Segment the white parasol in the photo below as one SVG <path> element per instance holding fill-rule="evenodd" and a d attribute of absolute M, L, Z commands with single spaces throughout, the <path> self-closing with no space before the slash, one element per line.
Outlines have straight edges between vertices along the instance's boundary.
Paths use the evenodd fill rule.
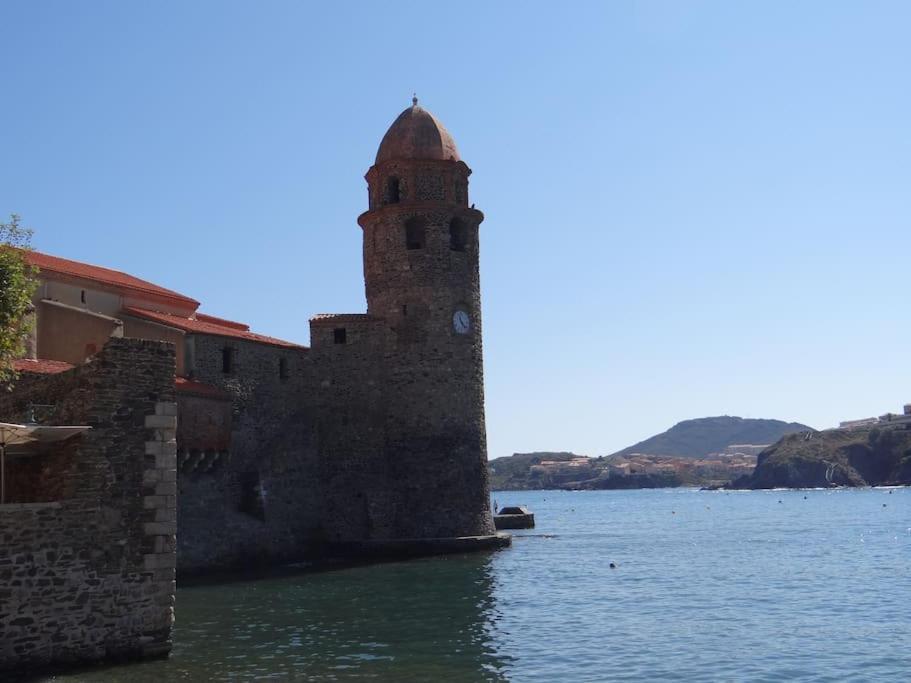
<path fill-rule="evenodd" d="M 0 422 L 0 504 L 5 503 L 5 466 L 6 450 L 8 446 L 25 445 L 60 441 L 70 438 L 91 428 L 87 426 L 45 426 L 33 424 L 16 424 Z"/>

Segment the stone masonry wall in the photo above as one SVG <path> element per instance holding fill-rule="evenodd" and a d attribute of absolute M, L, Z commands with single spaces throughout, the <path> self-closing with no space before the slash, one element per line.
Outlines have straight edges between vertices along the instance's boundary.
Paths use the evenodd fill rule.
<path fill-rule="evenodd" d="M 311 360 L 313 364 L 313 387 L 306 398 L 316 417 L 314 424 L 320 456 L 320 479 L 323 497 L 323 531 L 327 542 L 345 542 L 392 537 L 395 523 L 393 500 L 386 449 L 386 419 L 385 368 L 380 361 L 389 342 L 389 330 L 384 321 L 364 315 L 320 316 L 311 321 Z M 345 329 L 345 343 L 336 343 L 335 332 Z"/>
<path fill-rule="evenodd" d="M 13 392 L 0 397 L 0 421 L 19 421 L 30 403 L 54 404 L 55 410 L 44 419 L 44 424 L 87 424 L 93 429 L 74 439 L 53 465 L 61 468 L 56 500 L 0 506 L 0 669 L 33 668 L 56 663 L 159 655 L 170 651 L 175 593 L 176 469 L 176 405 L 174 401 L 174 348 L 168 343 L 113 338 L 89 363 L 58 375 L 24 377 Z"/>
<path fill-rule="evenodd" d="M 231 399 L 231 432 L 228 452 L 212 467 L 181 468 L 179 475 L 178 561 L 181 574 L 243 568 L 289 560 L 306 559 L 320 538 L 321 483 L 313 437 L 311 412 L 298 400 L 310 388 L 310 364 L 307 349 L 279 346 L 231 338 L 196 334 L 193 339 L 194 351 L 193 379 L 222 389 Z M 223 372 L 223 349 L 232 349 L 232 367 L 229 373 Z"/>
<path fill-rule="evenodd" d="M 386 321 L 391 335 L 382 357 L 374 361 L 384 367 L 385 449 L 394 520 L 393 538 L 428 538 L 493 534 L 489 503 L 483 385 L 483 366 L 478 233 L 483 214 L 468 205 L 467 180 L 471 170 L 463 163 L 452 161 L 426 162 L 401 159 L 376 165 L 366 174 L 374 204 L 358 220 L 364 231 L 363 256 L 368 313 Z M 378 202 L 390 173 L 410 179 L 417 192 L 400 196 L 397 202 Z M 458 311 L 468 317 L 469 329 L 460 334 L 453 328 L 453 315 Z M 436 177 L 443 177 L 443 194 L 431 190 L 438 185 Z"/>

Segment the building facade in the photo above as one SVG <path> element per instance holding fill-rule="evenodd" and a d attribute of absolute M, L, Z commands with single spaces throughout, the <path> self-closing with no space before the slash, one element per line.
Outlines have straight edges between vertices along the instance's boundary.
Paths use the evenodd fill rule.
<path fill-rule="evenodd" d="M 478 234 L 483 215 L 469 203 L 469 171 L 445 127 L 415 100 L 391 125 L 367 174 L 368 208 L 357 220 L 362 230 L 366 313 L 312 315 L 310 347 L 254 333 L 244 324 L 202 313 L 195 299 L 125 273 L 34 252 L 28 256 L 40 272 L 41 285 L 35 299 L 36 325 L 27 356 L 16 364 L 24 379 L 68 375 L 100 361 L 112 340 L 153 340 L 173 349 L 175 369 L 172 394 L 178 413 L 176 436 L 177 527 L 167 542 L 176 544 L 179 573 L 205 572 L 324 557 L 331 549 L 425 542 L 430 553 L 439 539 L 474 538 L 478 547 L 497 547 L 507 542 L 495 535 L 489 505 L 484 405 Z M 26 505 L 33 494 L 22 487 L 17 502 Z M 0 420 L 22 419 L 22 415 L 4 414 Z M 52 405 L 59 397 L 48 395 L 43 401 Z M 30 395 L 38 404 L 43 400 L 33 389 Z"/>

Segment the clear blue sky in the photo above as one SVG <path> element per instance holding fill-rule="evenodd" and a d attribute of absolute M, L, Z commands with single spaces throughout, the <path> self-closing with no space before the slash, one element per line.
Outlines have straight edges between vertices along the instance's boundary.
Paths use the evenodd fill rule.
<path fill-rule="evenodd" d="M 688 418 L 722 414 L 797 420 L 817 427 L 897 409 L 911 398 L 909 376 L 911 217 L 911 4 L 904 2 L 374 2 L 66 2 L 6 0 L 0 6 L 0 154 L 0 213 L 19 212 L 36 231 L 35 246 L 50 253 L 126 270 L 204 301 L 203 311 L 249 322 L 259 332 L 308 343 L 308 317 L 317 312 L 364 311 L 358 214 L 366 208 L 365 174 L 386 129 L 416 90 L 423 104 L 445 123 L 473 171 L 471 198 L 488 216 L 481 230 L 488 432 L 491 458 L 525 450 L 564 449 L 591 454 L 609 453 Z"/>

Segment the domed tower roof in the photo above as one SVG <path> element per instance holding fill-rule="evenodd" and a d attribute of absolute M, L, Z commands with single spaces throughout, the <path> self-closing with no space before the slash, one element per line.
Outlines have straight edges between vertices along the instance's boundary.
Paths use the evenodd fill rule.
<path fill-rule="evenodd" d="M 404 110 L 397 118 L 388 130 L 382 140 L 377 153 L 375 164 L 395 159 L 432 160 L 446 160 L 459 161 L 460 157 L 453 138 L 441 123 L 429 112 L 419 106 L 415 96 L 412 106 Z"/>

